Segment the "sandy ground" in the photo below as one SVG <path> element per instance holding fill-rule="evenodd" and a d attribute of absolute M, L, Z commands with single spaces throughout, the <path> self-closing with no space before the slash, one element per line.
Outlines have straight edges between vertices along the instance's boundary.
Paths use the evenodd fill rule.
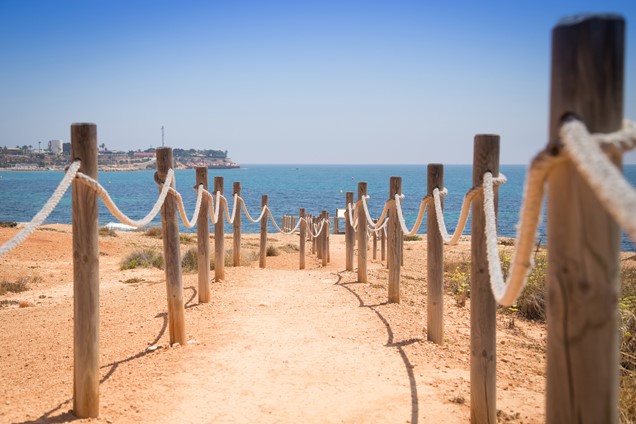
<path fill-rule="evenodd" d="M 226 267 L 226 280 L 212 284 L 212 303 L 198 304 L 197 274 L 183 274 L 188 346 L 170 347 L 167 331 L 166 298 L 164 271 L 157 269 L 119 270 L 121 257 L 142 247 L 161 249 L 161 240 L 135 233 L 118 232 L 118 236 L 100 238 L 100 335 L 101 353 L 100 417 L 85 421 L 115 423 L 272 423 L 277 422 L 354 423 L 466 423 L 470 415 L 469 355 L 470 302 L 461 308 L 450 293 L 445 296 L 445 344 L 441 347 L 426 340 L 426 240 L 406 243 L 401 289 L 402 303 L 387 304 L 387 269 L 378 259 L 369 263 L 369 284 L 359 284 L 355 273 L 344 271 L 344 236 L 331 236 L 331 263 L 323 269 L 314 255 L 307 255 L 307 270 L 298 270 L 298 252 L 290 252 L 267 258 L 267 269 L 259 269 L 257 261 L 243 267 Z M 0 300 L 17 300 L 24 306 L 11 305 L 0 308 L 0 423 L 59 423 L 76 420 L 72 413 L 73 320 L 71 235 L 69 225 L 48 225 L 35 232 L 24 244 L 0 259 L 0 280 L 12 281 L 23 276 L 41 277 L 25 292 L 0 296 Z M 498 315 L 497 407 L 500 421 L 531 423 L 544 422 L 545 348 L 545 326 L 516 319 L 513 326 L 507 315 Z M 464 239 L 459 246 L 446 248 L 446 261 L 460 260 L 468 255 L 469 243 Z M 279 246 L 298 243 L 298 236 L 271 235 L 270 243 Z M 243 251 L 258 249 L 257 235 L 244 236 Z M 0 243 L 17 231 L 0 227 Z M 182 250 L 196 246 L 195 237 Z M 142 281 L 126 282 L 133 277 Z"/>

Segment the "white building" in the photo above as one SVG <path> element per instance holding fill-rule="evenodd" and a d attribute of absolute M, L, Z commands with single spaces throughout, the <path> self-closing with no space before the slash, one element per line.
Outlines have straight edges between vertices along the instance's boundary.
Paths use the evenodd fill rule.
<path fill-rule="evenodd" d="M 63 141 L 61 140 L 50 140 L 49 143 L 49 151 L 54 154 L 62 154 L 63 148 Z"/>

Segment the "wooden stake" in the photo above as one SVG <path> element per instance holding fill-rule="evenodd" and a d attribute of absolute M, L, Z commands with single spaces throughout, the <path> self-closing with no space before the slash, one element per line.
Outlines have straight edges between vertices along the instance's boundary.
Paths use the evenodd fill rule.
<path fill-rule="evenodd" d="M 547 392 L 546 423 L 600 422 L 618 423 L 619 355 L 618 350 L 617 307 L 620 267 L 619 257 L 620 237 L 619 228 L 575 169 L 570 161 L 557 166 L 550 174 L 548 183 L 547 220 L 548 228 L 547 335 Z M 591 15 L 564 19 L 554 29 L 552 35 L 552 65 L 550 123 L 550 150 L 559 151 L 561 147 L 558 133 L 564 117 L 573 113 L 584 122 L 590 132 L 608 133 L 621 129 L 623 116 L 623 90 L 625 19 L 614 15 Z M 615 163 L 620 164 L 620 158 L 615 158 Z"/>
<path fill-rule="evenodd" d="M 381 261 L 385 261 L 386 259 L 386 236 L 385 229 L 381 230 L 381 255 Z"/>
<path fill-rule="evenodd" d="M 443 288 L 444 260 L 443 243 L 439 230 L 436 212 L 434 207 L 429 207 L 427 214 L 427 339 L 439 345 L 444 345 L 444 339 Z M 437 188 L 441 191 L 444 187 L 443 175 L 444 169 L 442 164 L 429 164 L 427 170 L 427 193 L 432 197 L 433 190 Z"/>
<path fill-rule="evenodd" d="M 225 258 L 224 239 L 224 212 L 225 204 L 223 199 L 220 199 L 219 215 L 216 224 L 214 225 L 215 239 L 215 281 L 219 282 L 225 279 L 225 266 L 224 262 Z M 219 176 L 214 176 L 214 196 L 218 192 L 220 192 L 222 196 L 224 192 L 224 178 Z"/>
<path fill-rule="evenodd" d="M 357 234 L 358 246 L 358 282 L 363 283 L 368 283 L 367 266 L 367 257 L 368 241 L 366 229 L 367 229 L 367 221 L 362 202 L 362 197 L 367 195 L 367 182 L 358 182 L 358 200 L 357 204 L 358 226 Z"/>
<path fill-rule="evenodd" d="M 72 183 L 72 216 L 74 303 L 74 366 L 73 411 L 78 418 L 98 417 L 99 413 L 99 297 L 98 199 L 96 191 L 74 179 Z M 96 180 L 98 179 L 97 148 L 97 133 L 95 124 L 85 123 L 76 123 L 71 125 L 71 158 L 81 161 L 80 172 Z"/>
<path fill-rule="evenodd" d="M 300 222 L 299 231 L 300 232 L 299 237 L 300 244 L 299 263 L 299 269 L 305 269 L 306 266 L 305 261 L 306 239 L 306 231 L 305 212 L 305 208 L 300 208 L 299 211 Z"/>
<path fill-rule="evenodd" d="M 325 210 L 327 229 L 325 234 L 326 252 L 327 262 L 330 263 L 330 247 L 331 227 L 330 214 L 326 211 Z"/>
<path fill-rule="evenodd" d="M 269 214 L 265 213 L 262 218 L 261 222 L 260 231 L 260 238 L 259 261 L 259 268 L 266 268 L 266 262 L 267 240 L 267 229 L 268 215 Z M 268 205 L 268 195 L 262 195 L 261 209 Z"/>
<path fill-rule="evenodd" d="M 240 255 L 241 248 L 241 212 L 240 203 L 236 203 L 235 206 L 236 209 L 233 227 L 233 266 L 238 268 L 241 264 L 240 262 L 241 254 Z M 234 194 L 237 194 L 239 198 L 241 194 L 241 182 L 233 182 L 233 188 Z M 237 202 L 241 202 L 241 200 L 237 199 Z"/>
<path fill-rule="evenodd" d="M 378 237 L 376 231 L 373 231 L 372 238 L 373 238 L 372 247 L 372 256 L 373 260 L 376 260 L 377 258 L 377 253 Z M 376 219 L 374 219 L 374 223 L 377 224 L 378 220 Z"/>
<path fill-rule="evenodd" d="M 177 202 L 174 196 L 168 195 L 161 209 L 163 241 L 168 311 L 168 323 L 170 344 L 178 343 L 184 347 L 187 340 L 185 329 L 185 314 L 184 307 L 180 248 L 179 229 L 177 213 Z M 156 149 L 157 169 L 157 178 L 161 181 L 165 181 L 168 172 L 173 166 L 173 160 L 172 149 L 168 147 L 160 147 Z M 173 181 L 172 187 L 176 186 Z"/>
<path fill-rule="evenodd" d="M 402 244 L 403 240 L 403 232 L 398 218 L 397 209 L 394 198 L 396 194 L 400 195 L 402 193 L 401 182 L 401 177 L 390 177 L 389 198 L 390 205 L 388 209 L 388 213 L 389 221 L 387 225 L 388 245 L 388 266 L 389 270 L 388 279 L 388 303 L 400 303 L 400 280 Z"/>
<path fill-rule="evenodd" d="M 347 209 L 345 215 L 345 232 L 346 254 L 346 271 L 353 271 L 354 249 L 355 232 L 352 225 L 350 221 L 350 215 Z M 346 205 L 353 204 L 354 195 L 353 192 L 346 192 Z"/>
<path fill-rule="evenodd" d="M 471 272 L 471 423 L 496 423 L 496 304 L 491 289 L 486 248 L 485 227 L 485 218 L 483 208 L 483 192 L 479 191 L 472 201 Z M 499 149 L 500 141 L 498 135 L 476 135 L 474 141 L 473 182 L 474 186 L 482 184 L 484 172 L 490 171 L 494 177 L 499 175 Z M 498 190 L 495 186 L 495 215 L 497 211 Z"/>
<path fill-rule="evenodd" d="M 323 230 L 321 234 L 321 240 L 320 244 L 321 248 L 321 252 L 322 266 L 326 267 L 328 263 L 328 238 L 329 224 L 327 212 L 323 209 L 321 217 L 324 221 L 324 225 Z"/>
<path fill-rule="evenodd" d="M 209 232 L 209 204 L 206 198 L 202 202 L 199 215 L 197 219 L 197 243 L 198 277 L 198 295 L 199 303 L 208 303 L 210 300 L 210 247 Z M 196 188 L 202 185 L 205 190 L 208 190 L 208 168 L 204 166 L 196 167 Z"/>

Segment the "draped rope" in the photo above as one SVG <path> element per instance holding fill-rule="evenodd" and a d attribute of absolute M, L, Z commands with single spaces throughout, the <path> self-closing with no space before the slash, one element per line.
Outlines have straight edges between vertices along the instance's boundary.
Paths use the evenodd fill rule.
<path fill-rule="evenodd" d="M 55 208 L 78 173 L 81 164 L 80 161 L 74 161 L 69 167 L 65 175 L 49 199 L 38 213 L 34 216 L 32 220 L 13 237 L 0 246 L 0 256 L 4 255 L 25 241 L 27 237 L 31 235 L 46 219 Z"/>
<path fill-rule="evenodd" d="M 407 228 L 403 214 L 401 203 L 405 196 L 403 195 L 396 194 L 395 199 L 397 214 L 399 221 L 405 236 L 412 236 L 416 234 L 421 225 L 424 215 L 426 211 L 431 198 L 428 196 L 422 199 L 416 220 L 411 230 Z"/>
<path fill-rule="evenodd" d="M 373 228 L 374 228 L 378 225 L 374 223 L 373 219 L 370 215 L 366 201 L 370 198 L 369 194 L 361 197 L 361 201 L 363 206 L 368 225 Z M 383 222 L 387 215 L 388 211 L 389 202 L 386 202 L 380 216 L 377 220 L 378 223 Z"/>

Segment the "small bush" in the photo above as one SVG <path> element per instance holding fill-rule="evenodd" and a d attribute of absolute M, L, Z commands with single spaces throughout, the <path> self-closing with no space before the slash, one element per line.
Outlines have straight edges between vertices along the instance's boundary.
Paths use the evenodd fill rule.
<path fill-rule="evenodd" d="M 0 295 L 4 295 L 7 293 L 18 293 L 23 292 L 28 290 L 28 286 L 29 282 L 37 282 L 41 279 L 38 277 L 31 278 L 27 277 L 22 277 L 15 281 L 16 282 L 4 281 L 0 282 Z"/>
<path fill-rule="evenodd" d="M 470 259 L 468 258 L 454 262 L 449 262 L 445 264 L 446 281 L 447 281 L 449 291 L 454 295 L 457 306 L 464 307 L 468 298 L 470 298 Z"/>
<path fill-rule="evenodd" d="M 163 270 L 164 260 L 162 255 L 150 249 L 145 249 L 143 250 L 135 251 L 128 255 L 122 262 L 120 266 L 121 271 L 141 267 L 155 267 Z"/>
<path fill-rule="evenodd" d="M 135 284 L 145 281 L 141 278 L 135 277 L 131 278 L 130 278 L 122 282 L 125 284 Z"/>
<path fill-rule="evenodd" d="M 415 234 L 416 235 L 408 236 L 404 236 L 404 241 L 408 242 L 413 241 L 421 241 L 422 239 L 423 238 L 419 235 Z"/>
<path fill-rule="evenodd" d="M 298 252 L 301 250 L 300 249 L 299 245 L 298 245 L 290 243 L 286 245 L 281 247 L 280 246 L 280 250 L 286 253 L 293 253 Z"/>
<path fill-rule="evenodd" d="M 101 236 L 116 237 L 118 236 L 116 232 L 111 228 L 106 227 L 104 226 L 105 227 L 100 227 L 99 231 L 99 235 Z"/>
<path fill-rule="evenodd" d="M 198 272 L 198 254 L 197 249 L 191 248 L 183 255 L 181 263 L 183 272 Z"/>
<path fill-rule="evenodd" d="M 0 228 L 13 228 L 17 226 L 17 223 L 15 222 L 7 222 L 4 221 L 0 222 Z"/>
<path fill-rule="evenodd" d="M 144 235 L 150 237 L 162 239 L 162 228 L 160 227 L 150 227 L 145 231 Z"/>
<path fill-rule="evenodd" d="M 180 234 L 179 239 L 180 239 L 180 243 L 185 244 L 189 244 L 193 242 L 193 238 L 189 235 L 185 234 Z"/>
<path fill-rule="evenodd" d="M 636 268 L 623 266 L 621 270 L 621 293 L 619 302 L 620 322 L 620 355 L 621 377 L 619 403 L 619 407 L 621 418 L 621 422 L 636 422 Z"/>
<path fill-rule="evenodd" d="M 272 245 L 268 245 L 266 251 L 266 256 L 270 257 L 271 256 L 277 256 L 281 253 L 280 252 L 275 246 Z"/>
<path fill-rule="evenodd" d="M 8 307 L 12 305 L 19 305 L 20 302 L 16 300 L 1 300 L 0 303 L 0 308 Z"/>

